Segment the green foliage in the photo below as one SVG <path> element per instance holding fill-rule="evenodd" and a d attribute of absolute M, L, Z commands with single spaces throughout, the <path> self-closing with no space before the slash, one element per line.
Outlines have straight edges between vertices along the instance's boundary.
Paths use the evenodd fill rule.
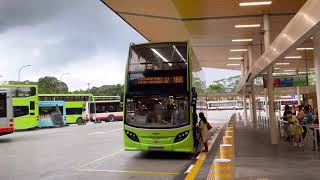
<path fill-rule="evenodd" d="M 58 80 L 57 78 L 49 76 L 44 76 L 46 77 L 42 77 L 38 80 L 39 92 L 41 94 L 46 94 L 63 93 L 68 93 L 68 88 L 67 84 L 63 82 Z"/>
<path fill-rule="evenodd" d="M 238 84 L 240 80 L 240 75 L 236 76 L 234 76 L 218 80 L 214 81 L 213 82 L 207 89 L 208 92 L 215 93 L 231 92 L 235 92 Z"/>
<path fill-rule="evenodd" d="M 217 84 L 213 84 L 209 85 L 208 89 L 207 87 L 207 92 L 210 93 L 221 93 L 225 92 L 225 88 L 224 85 L 223 85 L 219 83 Z"/>
<path fill-rule="evenodd" d="M 90 93 L 96 96 L 114 96 L 119 95 L 117 96 L 122 96 L 123 92 L 123 85 L 119 84 L 115 85 L 104 85 L 100 87 L 93 87 L 90 89 Z M 88 93 L 88 90 L 76 90 L 78 91 L 74 91 L 73 93 Z"/>
<path fill-rule="evenodd" d="M 193 77 L 193 79 L 192 86 L 195 87 L 197 93 L 204 93 L 204 92 L 206 88 L 204 82 L 201 81 L 200 78 L 196 77 Z"/>

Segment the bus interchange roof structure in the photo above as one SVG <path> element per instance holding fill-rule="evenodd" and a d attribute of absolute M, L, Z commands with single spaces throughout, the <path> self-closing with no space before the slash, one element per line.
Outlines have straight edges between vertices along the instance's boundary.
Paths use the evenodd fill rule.
<path fill-rule="evenodd" d="M 239 84 L 239 90 L 250 84 L 251 80 L 262 74 L 267 68 L 285 56 L 306 56 L 306 60 L 312 56 L 312 52 L 293 51 L 297 46 L 302 47 L 308 47 L 312 45 L 312 41 L 309 37 L 316 31 L 320 18 L 317 7 L 318 0 L 274 0 L 269 5 L 263 6 L 243 6 L 239 4 L 243 1 L 231 1 L 221 0 L 215 1 L 205 0 L 199 1 L 193 0 L 189 1 L 177 0 L 174 1 L 166 0 L 154 2 L 155 1 L 140 0 L 132 3 L 128 0 L 121 1 L 111 0 L 100 0 L 149 41 L 164 41 L 168 40 L 177 41 L 184 41 L 189 40 L 193 46 L 194 53 L 202 67 L 238 70 L 242 70 L 251 64 L 251 68 L 245 74 Z M 266 30 L 264 26 L 264 15 L 268 15 L 270 27 L 270 35 L 271 45 L 264 52 L 264 33 Z M 252 59 L 256 60 L 255 63 L 245 62 L 249 57 L 249 48 L 252 53 Z M 299 66 L 299 62 L 293 60 L 290 66 Z"/>

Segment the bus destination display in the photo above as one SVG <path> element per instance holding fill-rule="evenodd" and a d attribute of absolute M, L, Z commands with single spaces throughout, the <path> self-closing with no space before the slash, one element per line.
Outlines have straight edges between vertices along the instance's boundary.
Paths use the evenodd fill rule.
<path fill-rule="evenodd" d="M 171 77 L 144 77 L 136 79 L 136 84 L 144 85 L 151 84 L 180 84 L 184 83 L 184 77 L 182 76 L 175 76 Z"/>

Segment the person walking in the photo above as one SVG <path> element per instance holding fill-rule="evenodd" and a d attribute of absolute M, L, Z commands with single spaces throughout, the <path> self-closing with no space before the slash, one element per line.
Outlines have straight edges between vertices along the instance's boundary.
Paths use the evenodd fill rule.
<path fill-rule="evenodd" d="M 200 138 L 205 148 L 204 152 L 208 152 L 208 147 L 209 133 L 208 124 L 207 120 L 204 115 L 204 113 L 200 112 L 199 115 L 200 120 L 199 123 L 200 134 Z"/>
<path fill-rule="evenodd" d="M 292 115 L 292 111 L 290 110 L 290 106 L 288 105 L 286 105 L 285 108 L 283 115 L 283 119 L 285 122 L 283 124 L 284 136 L 285 140 L 290 141 L 290 135 L 291 137 L 290 130 L 290 124 L 289 124 L 291 121 Z"/>

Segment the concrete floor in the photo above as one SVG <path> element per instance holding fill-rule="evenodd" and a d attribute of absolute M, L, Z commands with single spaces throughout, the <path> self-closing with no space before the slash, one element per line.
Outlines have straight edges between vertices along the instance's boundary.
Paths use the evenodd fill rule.
<path fill-rule="evenodd" d="M 270 145 L 269 135 L 264 132 L 255 131 L 249 123 L 246 127 L 243 123 L 238 123 L 236 127 L 235 139 L 236 157 L 235 165 L 236 167 L 236 180 L 255 180 L 259 179 L 270 180 L 320 180 L 320 173 L 319 169 L 320 165 L 320 152 L 315 152 L 308 149 L 297 148 L 283 142 L 279 145 Z"/>
<path fill-rule="evenodd" d="M 193 157 L 187 154 L 169 153 L 124 152 L 122 144 L 122 122 L 114 122 L 112 123 L 106 123 L 59 128 L 53 129 L 41 129 L 32 131 L 20 132 L 16 132 L 10 135 L 0 137 L 0 180 L 10 180 L 21 179 L 28 180 L 43 179 L 47 180 L 74 179 L 146 179 L 150 180 L 155 179 L 177 179 L 187 170 Z M 217 111 L 208 113 L 208 118 L 211 122 L 218 123 L 228 120 L 233 111 Z"/>

